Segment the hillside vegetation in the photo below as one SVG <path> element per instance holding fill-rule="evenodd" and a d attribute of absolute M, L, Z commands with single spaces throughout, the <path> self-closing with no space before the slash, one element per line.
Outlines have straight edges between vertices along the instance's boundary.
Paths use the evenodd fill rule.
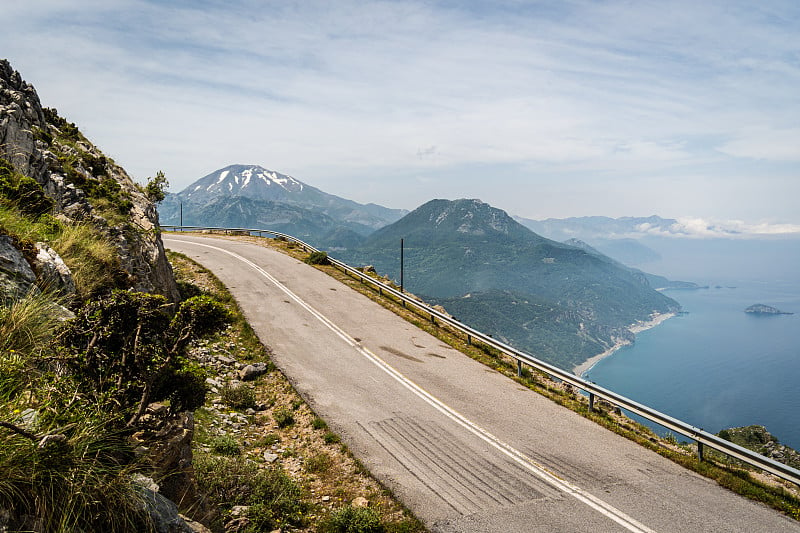
<path fill-rule="evenodd" d="M 227 312 L 217 303 L 201 296 L 172 305 L 164 296 L 118 290 L 125 277 L 113 278 L 119 257 L 103 238 L 87 225 L 69 229 L 45 214 L 33 218 L 22 213 L 7 196 L 0 198 L 0 219 L 3 233 L 22 250 L 30 249 L 34 239 L 52 243 L 75 274 L 77 293 L 60 296 L 43 284 L 19 296 L 7 292 L 0 308 L 0 443 L 0 526 L 15 531 L 147 531 L 155 526 L 146 500 L 158 497 L 135 482 L 137 474 L 157 478 L 169 474 L 152 466 L 147 455 L 138 452 L 132 437 L 148 428 L 147 407 L 157 401 L 167 402 L 169 416 L 201 406 L 205 398 L 204 378 L 185 357 L 190 341 L 218 330 L 226 322 Z M 152 446 L 151 439 L 143 437 L 139 445 Z"/>
<path fill-rule="evenodd" d="M 627 268 L 601 254 L 543 238 L 516 222 L 503 211 L 476 200 L 432 200 L 402 219 L 373 233 L 359 249 L 337 252 L 337 256 L 356 264 L 369 264 L 395 280 L 399 280 L 399 243 L 404 240 L 405 288 L 443 306 L 462 321 L 563 368 L 569 368 L 621 341 L 628 342 L 633 339 L 627 327 L 640 321 L 648 321 L 653 315 L 677 311 L 680 304 L 651 288 L 644 273 Z"/>

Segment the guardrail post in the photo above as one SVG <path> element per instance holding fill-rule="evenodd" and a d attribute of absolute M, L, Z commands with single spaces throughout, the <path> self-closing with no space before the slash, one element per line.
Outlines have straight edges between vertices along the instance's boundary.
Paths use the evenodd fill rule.
<path fill-rule="evenodd" d="M 523 369 L 521 360 L 517 360 L 517 375 L 518 377 L 522 377 L 522 369 Z"/>
<path fill-rule="evenodd" d="M 431 321 L 434 325 L 436 324 L 435 315 L 431 314 Z"/>
<path fill-rule="evenodd" d="M 704 445 L 701 441 L 697 441 L 697 452 L 699 461 L 704 461 Z"/>
<path fill-rule="evenodd" d="M 594 411 L 594 407 L 595 397 L 594 393 L 590 392 L 589 395 L 589 412 L 593 412 Z"/>
<path fill-rule="evenodd" d="M 470 334 L 467 334 L 467 343 L 468 345 L 472 345 L 472 338 Z"/>

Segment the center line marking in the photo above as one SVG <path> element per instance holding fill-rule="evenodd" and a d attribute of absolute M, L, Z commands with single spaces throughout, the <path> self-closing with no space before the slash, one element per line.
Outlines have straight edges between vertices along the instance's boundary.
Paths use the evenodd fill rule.
<path fill-rule="evenodd" d="M 485 429 L 470 420 L 422 388 L 357 341 L 320 312 L 307 303 L 262 268 L 246 258 L 228 250 L 211 245 L 171 238 L 174 241 L 209 248 L 225 253 L 250 266 L 305 309 L 334 333 L 382 370 L 441 413 L 490 445 L 551 486 L 573 497 L 632 532 L 643 533 L 657 533 L 606 502 L 587 492 L 570 482 L 549 471 L 546 467 L 500 439 Z"/>

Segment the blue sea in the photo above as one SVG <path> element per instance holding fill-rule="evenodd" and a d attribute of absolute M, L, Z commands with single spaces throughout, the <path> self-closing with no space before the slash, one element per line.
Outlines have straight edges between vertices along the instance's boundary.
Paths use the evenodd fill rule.
<path fill-rule="evenodd" d="M 638 334 L 634 345 L 622 349 L 602 360 L 583 376 L 591 381 L 712 433 L 725 428 L 756 424 L 763 425 L 784 444 L 800 450 L 800 283 L 785 279 L 781 281 L 726 281 L 723 286 L 712 286 L 707 289 L 666 291 L 667 295 L 678 301 L 687 313 L 672 318 L 654 328 Z M 795 315 L 759 316 L 744 313 L 745 308 L 756 303 L 769 305 Z"/>

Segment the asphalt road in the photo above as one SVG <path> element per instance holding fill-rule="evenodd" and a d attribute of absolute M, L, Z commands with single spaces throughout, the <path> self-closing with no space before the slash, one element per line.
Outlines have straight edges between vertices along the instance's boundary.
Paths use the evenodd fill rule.
<path fill-rule="evenodd" d="M 720 532 L 800 532 L 800 524 L 764 506 L 738 496 L 524 388 L 499 373 L 476 362 L 318 270 L 269 248 L 232 240 L 164 234 L 165 246 L 190 256 L 214 272 L 236 298 L 260 339 L 274 351 L 273 359 L 315 411 L 340 435 L 356 456 L 434 532 Z"/>

